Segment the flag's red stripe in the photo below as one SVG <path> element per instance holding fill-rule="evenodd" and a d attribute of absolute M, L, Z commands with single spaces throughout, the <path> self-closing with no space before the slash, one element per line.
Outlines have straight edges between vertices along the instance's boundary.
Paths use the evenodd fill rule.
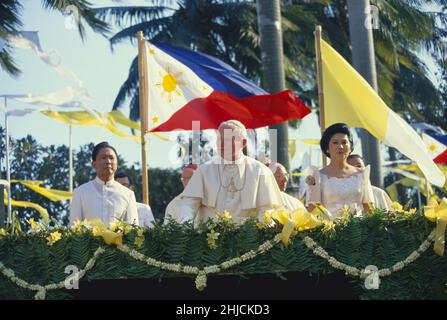
<path fill-rule="evenodd" d="M 252 129 L 277 124 L 294 119 L 301 119 L 310 113 L 310 109 L 305 106 L 304 102 L 293 94 L 290 89 L 276 94 L 259 95 L 238 99 L 226 93 L 214 91 L 206 98 L 198 98 L 191 101 L 172 115 L 168 120 L 150 131 L 155 132 L 162 132 L 171 131 L 179 129 L 188 130 L 192 130 L 192 121 L 200 121 L 200 129 L 216 129 L 222 121 L 234 119 L 240 121 L 245 125 L 247 129 Z"/>
<path fill-rule="evenodd" d="M 444 151 L 444 152 L 440 154 L 432 160 L 436 163 L 439 164 L 447 164 L 447 150 Z"/>

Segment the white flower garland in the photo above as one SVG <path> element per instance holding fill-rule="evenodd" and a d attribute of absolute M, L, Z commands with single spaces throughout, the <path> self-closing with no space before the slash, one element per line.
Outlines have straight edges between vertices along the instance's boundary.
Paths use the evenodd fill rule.
<path fill-rule="evenodd" d="M 329 264 L 334 268 L 344 271 L 346 275 L 348 275 L 365 279 L 371 274 L 371 271 L 365 268 L 366 269 L 361 270 L 355 267 L 346 264 L 339 261 L 335 258 L 329 255 L 327 251 L 316 243 L 313 239 L 308 236 L 303 238 L 303 241 L 308 248 L 313 251 L 314 254 L 328 261 Z M 433 242 L 435 235 L 435 229 L 429 235 L 426 240 L 422 242 L 418 249 L 412 252 L 408 257 L 401 261 L 397 262 L 391 267 L 378 270 L 378 276 L 381 277 L 389 276 L 394 272 L 399 271 L 419 258 L 421 254 L 425 252 L 431 245 L 431 242 Z"/>
<path fill-rule="evenodd" d="M 173 264 L 167 263 L 148 257 L 134 249 L 132 249 L 125 245 L 116 248 L 135 259 L 145 263 L 150 266 L 169 271 L 178 272 L 182 272 L 188 274 L 196 274 L 197 276 L 195 281 L 197 290 L 201 291 L 207 286 L 207 275 L 220 272 L 221 271 L 235 266 L 245 261 L 250 260 L 261 254 L 265 253 L 272 249 L 274 245 L 281 241 L 281 234 L 277 234 L 273 240 L 268 240 L 263 243 L 255 250 L 251 250 L 238 257 L 233 258 L 216 265 L 208 266 L 201 269 L 191 266 L 186 266 L 179 264 Z"/>
<path fill-rule="evenodd" d="M 21 279 L 16 277 L 14 271 L 5 267 L 0 261 L 0 272 L 11 281 L 20 287 L 34 291 L 38 291 L 37 292 L 34 297 L 35 300 L 45 300 L 46 292 L 49 290 L 61 289 L 65 287 L 65 279 L 57 283 L 52 283 L 44 286 L 36 284 L 31 284 Z M 77 279 L 80 279 L 85 276 L 86 272 L 92 269 L 99 255 L 105 251 L 102 247 L 98 247 L 93 256 L 87 263 L 84 269 L 83 269 L 77 273 Z"/>

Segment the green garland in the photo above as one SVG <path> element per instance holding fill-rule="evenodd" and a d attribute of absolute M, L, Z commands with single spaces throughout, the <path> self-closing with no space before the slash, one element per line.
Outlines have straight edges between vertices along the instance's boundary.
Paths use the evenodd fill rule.
<path fill-rule="evenodd" d="M 298 234 L 286 248 L 281 242 L 264 253 L 224 271 L 240 274 L 269 273 L 279 270 L 300 271 L 313 274 L 334 272 L 335 270 L 328 262 L 317 255 L 304 243 L 303 238 L 309 236 L 331 256 L 343 263 L 361 270 L 370 264 L 382 268 L 388 268 L 405 259 L 425 241 L 435 226 L 420 215 L 406 215 L 376 210 L 373 214 L 361 219 L 351 218 L 324 233 L 321 228 Z M 5 236 L 0 239 L 0 262 L 7 268 L 14 271 L 15 277 L 31 284 L 42 286 L 63 281 L 68 276 L 64 272 L 66 265 L 77 265 L 80 271 L 90 262 L 99 246 L 104 248 L 91 269 L 85 273 L 84 279 L 145 278 L 176 277 L 179 273 L 154 267 L 135 259 L 111 245 L 104 245 L 102 238 L 95 238 L 90 232 L 78 233 L 59 229 L 63 237 L 50 246 L 47 239 L 49 232 L 44 232 Z M 167 263 L 196 267 L 200 270 L 243 255 L 251 250 L 256 251 L 261 244 L 276 237 L 281 228 L 259 228 L 256 221 L 249 221 L 238 227 L 230 221 L 217 222 L 210 222 L 195 229 L 190 225 L 181 225 L 174 222 L 143 231 L 132 230 L 123 237 L 123 244 L 150 258 Z M 447 258 L 437 256 L 430 248 L 411 264 L 383 279 L 378 290 L 366 290 L 363 279 L 352 277 L 358 296 L 362 299 L 447 299 Z M 32 299 L 37 292 L 19 286 L 0 273 L 0 299 Z M 70 298 L 70 291 L 57 289 L 46 292 L 46 297 L 50 299 Z M 220 234 L 210 247 L 208 233 Z M 194 285 L 195 275 L 191 274 L 191 290 L 195 290 Z M 144 240 L 139 247 L 136 242 L 143 234 Z"/>

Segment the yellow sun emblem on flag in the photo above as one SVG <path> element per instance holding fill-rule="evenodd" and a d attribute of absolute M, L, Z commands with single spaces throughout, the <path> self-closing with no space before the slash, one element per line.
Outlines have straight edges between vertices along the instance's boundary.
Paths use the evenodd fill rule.
<path fill-rule="evenodd" d="M 437 149 L 436 145 L 432 143 L 428 146 L 429 151 L 431 152 L 435 152 Z"/>
<path fill-rule="evenodd" d="M 155 85 L 162 89 L 161 97 L 167 96 L 168 102 L 171 103 L 173 99 L 173 95 L 176 94 L 181 97 L 182 93 L 179 89 L 179 86 L 183 86 L 187 84 L 181 80 L 182 72 L 173 73 L 170 67 L 166 67 L 166 73 L 159 72 L 162 79 L 161 82 L 157 82 Z"/>

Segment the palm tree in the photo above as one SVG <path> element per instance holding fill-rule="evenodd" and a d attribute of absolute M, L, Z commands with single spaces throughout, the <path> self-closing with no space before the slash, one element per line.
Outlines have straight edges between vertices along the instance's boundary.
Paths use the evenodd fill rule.
<path fill-rule="evenodd" d="M 20 20 L 19 13 L 21 11 L 22 7 L 18 1 L 14 0 L 6 0 L 0 2 L 0 43 L 2 43 L 8 34 L 15 33 L 21 28 L 22 24 Z M 0 45 L 0 64 L 1 68 L 7 72 L 12 75 L 18 75 L 19 70 L 16 64 L 15 64 L 11 55 L 11 49 L 5 42 L 3 50 Z"/>
<path fill-rule="evenodd" d="M 352 59 L 354 68 L 360 73 L 373 88 L 377 92 L 377 84 L 376 63 L 374 51 L 374 42 L 372 29 L 365 25 L 368 16 L 365 11 L 370 7 L 370 0 L 347 0 L 349 16 L 350 39 L 352 44 Z M 381 161 L 380 146 L 379 141 L 374 137 L 365 129 L 359 129 L 360 133 L 362 145 L 363 155 L 367 163 L 371 165 L 371 183 L 379 188 L 383 188 L 383 177 Z"/>
<path fill-rule="evenodd" d="M 49 11 L 56 10 L 63 13 L 69 5 L 74 6 L 78 9 L 80 21 L 77 28 L 82 39 L 85 39 L 85 28 L 83 22 L 83 20 L 95 31 L 106 35 L 109 30 L 108 28 L 108 24 L 95 17 L 91 7 L 91 3 L 85 0 L 41 0 L 42 7 Z M 2 0 L 0 3 L 0 42 L 5 41 L 8 36 L 20 32 L 23 25 L 21 19 L 21 15 L 23 8 L 19 0 Z M 7 43 L 3 50 L 0 47 L 0 67 L 10 75 L 17 76 L 20 72 L 12 56 L 12 49 Z"/>
<path fill-rule="evenodd" d="M 267 91 L 272 93 L 276 93 L 285 89 L 285 79 L 283 57 L 282 31 L 275 26 L 281 22 L 280 0 L 256 0 L 259 31 L 261 38 L 261 46 L 263 61 L 263 71 L 267 76 L 263 78 Z M 276 139 L 269 138 L 276 144 L 277 159 L 273 159 L 284 165 L 286 171 L 290 171 L 288 143 L 288 122 L 270 126 L 276 133 Z"/>

